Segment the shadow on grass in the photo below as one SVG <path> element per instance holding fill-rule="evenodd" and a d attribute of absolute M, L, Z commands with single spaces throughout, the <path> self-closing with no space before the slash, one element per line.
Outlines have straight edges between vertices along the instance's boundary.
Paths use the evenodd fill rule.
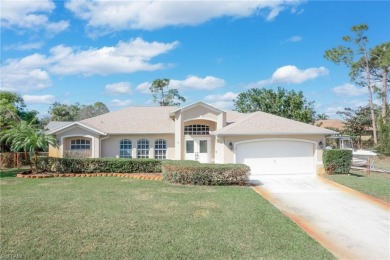
<path fill-rule="evenodd" d="M 366 177 L 366 175 L 362 174 L 354 173 L 350 173 L 347 175 L 355 177 Z"/>
<path fill-rule="evenodd" d="M 14 168 L 10 169 L 1 169 L 0 172 L 0 178 L 12 177 L 16 177 L 17 173 L 25 171 L 27 169 L 22 168 L 18 169 L 17 168 Z"/>
<path fill-rule="evenodd" d="M 330 175 L 333 176 L 343 176 L 358 177 L 367 177 L 367 175 L 363 173 L 351 172 L 350 173 L 336 174 Z"/>

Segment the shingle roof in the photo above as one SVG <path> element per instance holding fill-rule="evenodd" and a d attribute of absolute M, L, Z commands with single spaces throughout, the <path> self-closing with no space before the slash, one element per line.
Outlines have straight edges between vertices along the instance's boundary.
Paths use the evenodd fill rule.
<path fill-rule="evenodd" d="M 67 121 L 50 121 L 46 127 L 45 126 L 45 130 L 49 131 L 50 132 L 57 129 L 64 127 L 73 123 L 75 122 Z"/>
<path fill-rule="evenodd" d="M 170 112 L 174 111 L 176 107 L 160 107 L 129 107 L 77 122 L 50 122 L 47 126 L 48 131 L 52 132 L 76 123 L 88 128 L 88 127 L 104 134 L 175 134 L 174 119 L 170 117 Z M 226 121 L 227 125 L 223 128 L 213 132 L 212 134 L 221 135 L 269 135 L 288 134 L 292 135 L 305 134 L 336 134 L 336 132 L 323 128 L 299 122 L 270 114 L 262 112 L 257 112 L 246 114 L 228 110 L 226 113 Z"/>
<path fill-rule="evenodd" d="M 316 134 L 336 134 L 336 132 L 326 129 L 319 127 L 285 118 L 262 112 L 255 112 L 253 113 L 245 114 L 238 118 L 236 122 L 229 125 L 219 130 L 213 132 L 213 134 L 218 135 L 276 135 L 281 134 L 285 135 Z"/>
<path fill-rule="evenodd" d="M 126 134 L 130 133 L 135 134 L 174 134 L 174 120 L 169 117 L 169 112 L 177 107 L 167 106 L 165 107 L 129 107 L 80 121 L 80 123 L 84 124 L 90 127 L 109 134 Z"/>
<path fill-rule="evenodd" d="M 235 122 L 241 117 L 245 115 L 246 114 L 240 113 L 236 111 L 227 110 L 226 113 L 226 124 L 228 125 Z"/>

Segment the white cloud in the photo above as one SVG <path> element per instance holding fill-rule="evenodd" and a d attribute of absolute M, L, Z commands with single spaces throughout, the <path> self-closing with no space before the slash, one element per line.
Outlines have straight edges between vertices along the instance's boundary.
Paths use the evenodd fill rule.
<path fill-rule="evenodd" d="M 211 90 L 222 87 L 226 84 L 225 80 L 215 77 L 211 76 L 207 76 L 203 78 L 202 78 L 195 76 L 189 75 L 186 79 L 182 80 L 176 80 L 174 79 L 170 80 L 169 88 L 181 89 L 182 90 L 186 89 L 205 90 Z M 144 82 L 140 84 L 139 84 L 136 89 L 141 92 L 144 93 L 150 93 L 149 89 L 152 83 L 148 82 Z"/>
<path fill-rule="evenodd" d="M 293 36 L 285 40 L 285 42 L 299 42 L 303 40 L 304 39 L 300 36 Z"/>
<path fill-rule="evenodd" d="M 231 101 L 237 97 L 238 95 L 237 93 L 229 92 L 226 93 L 221 95 L 209 95 L 205 97 L 205 100 L 210 101 Z"/>
<path fill-rule="evenodd" d="M 23 95 L 22 97 L 26 104 L 51 104 L 55 102 L 55 96 L 51 95 Z"/>
<path fill-rule="evenodd" d="M 367 88 L 363 87 L 357 87 L 354 85 L 349 83 L 345 83 L 345 84 L 338 86 L 335 87 L 331 89 L 332 92 L 339 96 L 359 96 L 366 95 L 368 92 Z"/>
<path fill-rule="evenodd" d="M 206 102 L 207 102 L 217 107 L 225 109 L 229 109 L 233 107 L 233 101 L 238 95 L 237 93 L 229 92 L 226 93 L 221 95 L 209 95 L 204 98 Z"/>
<path fill-rule="evenodd" d="M 69 27 L 69 21 L 50 22 L 48 16 L 55 8 L 55 4 L 50 0 L 40 0 L 38 1 L 2 1 L 1 20 L 1 26 L 5 28 L 14 28 L 12 27 L 34 30 L 45 29 L 52 33 L 58 33 L 64 30 Z"/>
<path fill-rule="evenodd" d="M 171 80 L 170 83 L 170 87 L 180 89 L 191 89 L 206 90 L 210 90 L 224 86 L 226 84 L 225 80 L 215 77 L 211 76 L 207 76 L 203 78 L 200 78 L 196 76 L 192 76 L 190 75 L 184 80 Z"/>
<path fill-rule="evenodd" d="M 175 41 L 171 43 L 147 42 L 140 38 L 136 38 L 128 42 L 124 42 L 120 41 L 116 46 L 106 46 L 99 49 L 92 48 L 84 51 L 80 51 L 61 45 L 51 49 L 52 58 L 55 62 L 51 68 L 50 71 L 56 74 L 67 75 L 78 74 L 91 75 L 95 74 L 106 75 L 121 73 L 132 73 L 138 71 L 152 71 L 164 68 L 166 66 L 161 63 L 151 64 L 150 60 L 156 56 L 163 54 L 177 47 L 179 43 Z"/>
<path fill-rule="evenodd" d="M 123 100 L 115 99 L 111 101 L 110 104 L 111 106 L 118 107 L 129 106 L 131 104 L 131 100 L 127 99 L 129 100 Z"/>
<path fill-rule="evenodd" d="M 328 75 L 329 71 L 324 67 L 314 68 L 310 68 L 303 70 L 298 69 L 296 66 L 288 65 L 279 68 L 275 71 L 270 79 L 262 80 L 255 83 L 249 84 L 249 87 L 263 87 L 267 85 L 274 84 L 282 83 L 291 84 L 299 84 L 311 79 L 314 79 L 318 77 Z"/>
<path fill-rule="evenodd" d="M 298 0 L 292 1 L 278 0 L 232 1 L 159 1 L 155 0 L 147 1 L 101 1 L 79 0 L 71 0 L 64 5 L 81 19 L 86 20 L 89 29 L 99 29 L 107 32 L 111 31 L 129 29 L 141 29 L 150 30 L 162 28 L 168 26 L 174 26 L 197 25 L 216 18 L 223 17 L 240 18 L 264 14 L 268 21 L 273 20 L 282 10 L 298 6 L 302 1 Z"/>
<path fill-rule="evenodd" d="M 36 49 L 41 49 L 44 44 L 43 42 L 38 42 L 24 43 L 18 42 L 20 43 L 9 45 L 4 47 L 4 50 L 11 50 L 24 51 Z"/>
<path fill-rule="evenodd" d="M 105 46 L 99 49 L 93 48 L 86 50 L 79 50 L 75 48 L 59 45 L 52 48 L 49 56 L 42 55 L 37 53 L 18 59 L 10 59 L 6 60 L 1 68 L 2 76 L 0 80 L 1 84 L 1 88 L 13 91 L 17 90 L 26 92 L 33 89 L 42 89 L 50 86 L 51 82 L 49 73 L 60 75 L 75 75 L 79 74 L 88 75 L 92 75 L 96 74 L 103 75 L 107 75 L 125 73 L 133 73 L 139 71 L 152 71 L 164 68 L 167 66 L 161 63 L 151 63 L 151 59 L 175 48 L 179 42 L 166 43 L 154 42 L 146 42 L 139 37 L 128 42 L 120 42 L 114 46 Z"/>
<path fill-rule="evenodd" d="M 56 34 L 67 29 L 69 27 L 69 23 L 70 22 L 62 20 L 64 21 L 54 22 L 46 24 L 46 29 L 49 33 Z"/>
<path fill-rule="evenodd" d="M 48 63 L 44 56 L 38 54 L 34 54 L 18 60 L 7 60 L 5 65 L 1 67 L 2 76 L 0 80 L 1 84 L 1 89 L 10 91 L 23 92 L 27 92 L 31 90 L 42 89 L 49 87 L 51 85 L 51 81 L 49 73 L 44 69 L 40 68 L 49 64 Z"/>
<path fill-rule="evenodd" d="M 291 8 L 291 13 L 299 15 L 303 13 L 304 11 L 304 9 L 299 9 L 299 11 L 296 7 L 292 7 L 294 8 Z"/>
<path fill-rule="evenodd" d="M 329 107 L 325 110 L 325 114 L 329 116 L 330 117 L 338 116 L 337 113 L 338 111 L 342 111 L 345 109 L 342 107 L 339 106 L 335 107 Z"/>
<path fill-rule="evenodd" d="M 105 87 L 106 91 L 110 94 L 131 94 L 131 84 L 128 82 L 117 82 L 119 83 L 107 84 Z"/>
<path fill-rule="evenodd" d="M 150 89 L 151 83 L 149 82 L 144 82 L 140 84 L 136 87 L 136 90 L 141 92 L 145 94 L 149 94 L 150 92 L 149 87 Z"/>

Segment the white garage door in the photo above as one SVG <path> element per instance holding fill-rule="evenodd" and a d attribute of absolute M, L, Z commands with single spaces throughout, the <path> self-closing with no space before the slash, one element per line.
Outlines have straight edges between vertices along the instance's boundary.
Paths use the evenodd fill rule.
<path fill-rule="evenodd" d="M 264 140 L 262 141 L 256 141 L 237 144 L 235 150 L 237 163 L 243 163 L 251 167 L 251 175 L 274 174 L 314 174 L 314 145 L 311 143 L 299 141 L 287 140 Z"/>

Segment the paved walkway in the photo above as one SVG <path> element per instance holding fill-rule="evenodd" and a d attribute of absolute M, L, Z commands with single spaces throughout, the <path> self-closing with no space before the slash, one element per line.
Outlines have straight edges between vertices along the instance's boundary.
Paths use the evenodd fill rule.
<path fill-rule="evenodd" d="M 390 259 L 390 211 L 388 206 L 379 204 L 375 202 L 327 183 L 318 177 L 301 175 L 287 176 L 265 176 L 257 177 L 257 185 L 254 189 L 287 215 L 296 223 L 337 257 L 343 259 Z"/>

